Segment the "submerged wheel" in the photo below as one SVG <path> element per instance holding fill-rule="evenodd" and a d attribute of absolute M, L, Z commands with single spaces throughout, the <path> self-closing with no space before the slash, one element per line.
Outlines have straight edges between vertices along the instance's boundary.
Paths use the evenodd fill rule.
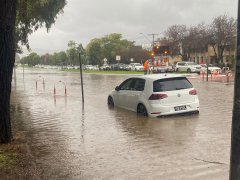
<path fill-rule="evenodd" d="M 142 115 L 148 117 L 148 113 L 147 110 L 143 104 L 139 104 L 137 108 L 137 113 Z"/>
<path fill-rule="evenodd" d="M 108 105 L 113 106 L 114 106 L 114 102 L 111 96 L 109 96 L 107 101 Z"/>

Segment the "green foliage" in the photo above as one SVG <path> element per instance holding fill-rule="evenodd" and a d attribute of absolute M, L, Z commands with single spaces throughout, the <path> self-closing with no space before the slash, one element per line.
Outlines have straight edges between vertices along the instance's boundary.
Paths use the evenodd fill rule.
<path fill-rule="evenodd" d="M 74 41 L 69 41 L 68 46 L 67 53 L 68 59 L 68 63 L 66 64 L 71 65 L 75 65 L 79 64 L 78 55 L 79 54 L 78 51 L 78 46 L 76 42 Z"/>
<path fill-rule="evenodd" d="M 34 66 L 38 64 L 40 64 L 40 56 L 36 53 L 31 53 L 31 54 L 21 59 L 20 62 L 23 64 L 28 64 L 30 66 Z"/>
<path fill-rule="evenodd" d="M 127 54 L 131 47 L 133 47 L 133 42 L 123 39 L 121 34 L 114 33 L 105 36 L 101 38 L 96 38 L 91 40 L 86 49 L 86 55 L 88 56 L 89 64 L 97 65 L 101 66 L 100 65 L 104 64 L 103 59 L 107 57 L 108 63 L 116 63 L 116 55 L 120 55 L 121 56 L 121 60 L 126 61 L 127 61 Z"/>
<path fill-rule="evenodd" d="M 63 12 L 63 9 L 66 4 L 66 0 L 17 0 L 17 6 L 16 27 L 16 44 L 21 43 L 22 45 L 26 45 L 29 50 L 28 34 L 29 35 L 31 34 L 39 28 L 44 26 L 49 30 L 52 24 L 54 24 L 56 20 L 58 14 Z M 21 50 L 18 46 L 18 52 L 22 51 Z"/>

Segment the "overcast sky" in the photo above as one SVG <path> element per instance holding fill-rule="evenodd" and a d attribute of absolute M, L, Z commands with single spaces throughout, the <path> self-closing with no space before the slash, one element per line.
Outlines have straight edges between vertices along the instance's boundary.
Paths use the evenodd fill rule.
<path fill-rule="evenodd" d="M 78 43 L 82 43 L 85 48 L 92 38 L 100 38 L 111 33 L 121 33 L 123 37 L 129 40 L 134 40 L 137 44 L 148 43 L 153 37 L 147 34 L 157 33 L 156 38 L 161 36 L 161 35 L 170 25 L 178 24 L 195 25 L 202 22 L 210 23 L 214 17 L 225 14 L 237 18 L 237 0 L 157 0 L 68 0 L 64 9 L 64 13 L 59 15 L 57 20 L 48 33 L 47 33 L 45 27 L 37 31 L 29 37 L 31 49 L 39 54 L 57 52 L 67 49 L 67 44 L 69 40 L 73 40 Z M 144 33 L 144 36 L 139 33 Z"/>

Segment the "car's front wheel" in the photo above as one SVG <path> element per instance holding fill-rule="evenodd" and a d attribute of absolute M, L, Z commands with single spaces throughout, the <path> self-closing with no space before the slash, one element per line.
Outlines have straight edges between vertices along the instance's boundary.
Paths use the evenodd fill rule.
<path fill-rule="evenodd" d="M 109 95 L 107 102 L 109 106 L 114 106 L 114 102 L 112 97 L 110 96 Z"/>
<path fill-rule="evenodd" d="M 148 117 L 148 113 L 147 110 L 143 104 L 139 104 L 137 108 L 137 113 L 142 115 Z"/>

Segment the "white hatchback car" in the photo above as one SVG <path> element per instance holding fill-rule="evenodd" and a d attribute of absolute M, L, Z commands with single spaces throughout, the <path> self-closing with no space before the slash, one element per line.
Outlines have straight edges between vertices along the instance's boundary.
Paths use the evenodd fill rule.
<path fill-rule="evenodd" d="M 134 111 L 145 116 L 154 117 L 159 117 L 164 115 L 168 115 L 181 113 L 192 112 L 199 112 L 199 102 L 197 92 L 189 81 L 186 77 L 181 75 L 167 74 L 152 74 L 150 75 L 136 76 L 128 78 L 118 86 L 109 94 L 108 99 L 108 105 L 115 106 Z"/>

